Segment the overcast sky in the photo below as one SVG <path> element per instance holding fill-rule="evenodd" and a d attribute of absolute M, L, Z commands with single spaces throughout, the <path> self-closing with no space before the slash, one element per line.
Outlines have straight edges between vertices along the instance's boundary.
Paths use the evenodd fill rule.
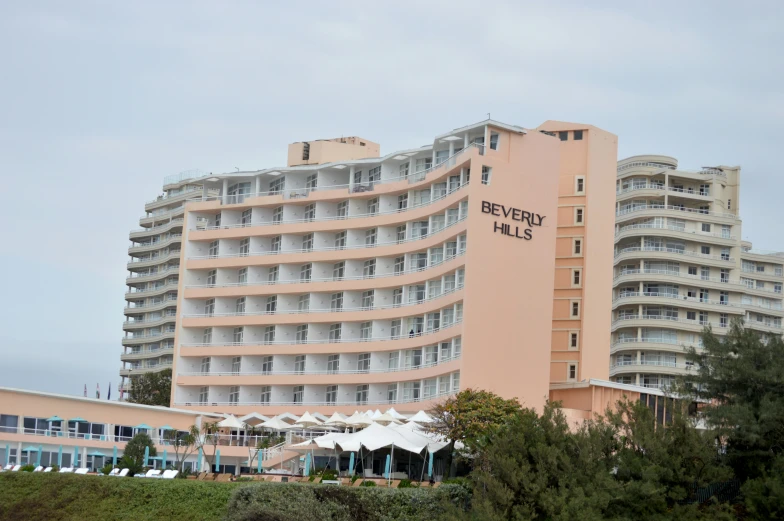
<path fill-rule="evenodd" d="M 0 195 L 0 219 L 7 229 L 0 245 L 0 268 L 4 274 L 0 312 L 0 385 L 77 394 L 100 383 L 103 395 L 110 380 L 117 397 L 129 229 L 136 228 L 145 202 L 160 193 L 162 177 L 192 168 L 219 172 L 284 165 L 288 142 L 355 134 L 381 143 L 383 153 L 430 143 L 434 135 L 487 118 L 532 128 L 549 119 L 591 123 L 619 135 L 619 157 L 652 152 L 677 157 L 684 168 L 722 164 L 742 166 L 743 237 L 759 248 L 784 250 L 781 155 L 784 132 L 784 11 L 782 2 L 591 2 L 588 8 L 581 2 L 359 2 L 116 2 L 7 0 L 0 3 Z"/>

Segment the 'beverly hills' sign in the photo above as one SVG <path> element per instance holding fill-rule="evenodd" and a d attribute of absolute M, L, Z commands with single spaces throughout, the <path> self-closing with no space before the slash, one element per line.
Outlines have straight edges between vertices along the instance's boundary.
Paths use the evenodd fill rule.
<path fill-rule="evenodd" d="M 517 208 L 505 206 L 505 205 L 482 201 L 482 213 L 490 214 L 494 216 L 500 217 L 521 223 L 515 225 L 508 223 L 494 221 L 494 232 L 511 237 L 526 240 L 532 240 L 533 227 L 541 227 L 544 220 L 545 216 Z M 514 231 L 511 230 L 514 225 Z"/>

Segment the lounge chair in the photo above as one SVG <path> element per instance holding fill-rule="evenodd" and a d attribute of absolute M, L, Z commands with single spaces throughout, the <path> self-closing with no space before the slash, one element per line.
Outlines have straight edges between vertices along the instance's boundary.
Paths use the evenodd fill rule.
<path fill-rule="evenodd" d="M 161 471 L 162 470 L 152 469 L 147 472 L 147 473 L 145 477 L 150 478 L 156 478 L 160 477 Z"/>
<path fill-rule="evenodd" d="M 125 477 L 129 474 L 129 470 L 131 470 L 127 468 L 123 468 L 117 475 L 116 473 L 116 477 Z"/>
<path fill-rule="evenodd" d="M 161 478 L 166 479 L 174 479 L 177 475 L 180 472 L 176 470 L 165 470 L 162 475 Z"/>
<path fill-rule="evenodd" d="M 13 467 L 13 465 L 9 465 L 11 464 L 7 465 L 1 470 L 4 471 L 10 471 Z"/>
<path fill-rule="evenodd" d="M 215 479 L 216 482 L 229 482 L 231 479 L 232 474 L 223 473 L 218 475 Z"/>
<path fill-rule="evenodd" d="M 204 479 L 207 474 L 206 470 L 201 472 L 197 474 L 199 475 L 196 476 L 196 480 L 204 480 Z"/>
<path fill-rule="evenodd" d="M 73 472 L 76 474 L 85 475 L 89 472 L 89 468 L 83 468 L 85 467 L 77 469 Z"/>
<path fill-rule="evenodd" d="M 49 472 L 50 472 L 54 469 L 51 467 L 47 467 L 42 471 L 46 473 Z"/>
<path fill-rule="evenodd" d="M 62 467 L 59 472 L 62 473 L 73 473 L 74 471 L 75 470 L 71 467 Z"/>
<path fill-rule="evenodd" d="M 215 474 L 209 472 L 207 473 L 206 473 L 203 479 L 205 481 L 214 481 L 215 479 Z"/>
<path fill-rule="evenodd" d="M 394 479 L 388 482 L 386 480 L 385 483 L 381 486 L 387 486 L 390 488 L 397 488 L 401 481 L 402 480 L 398 480 Z"/>
<path fill-rule="evenodd" d="M 119 468 L 114 468 L 106 475 L 109 476 L 116 476 L 119 474 L 120 470 Z"/>
<path fill-rule="evenodd" d="M 11 471 L 16 472 L 20 470 L 21 466 L 22 465 L 16 465 L 12 467 Z"/>
<path fill-rule="evenodd" d="M 39 472 L 43 471 L 44 467 L 39 465 L 32 471 L 35 472 Z"/>
<path fill-rule="evenodd" d="M 361 483 L 365 480 L 361 478 L 356 479 L 354 482 L 351 486 L 357 487 L 361 485 Z"/>

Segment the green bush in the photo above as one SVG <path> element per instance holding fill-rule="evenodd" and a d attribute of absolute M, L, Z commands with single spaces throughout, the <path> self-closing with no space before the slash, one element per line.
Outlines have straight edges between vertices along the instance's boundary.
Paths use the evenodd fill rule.
<path fill-rule="evenodd" d="M 106 475 L 110 474 L 114 467 L 111 463 L 106 463 L 102 468 L 100 471 L 102 474 Z"/>
<path fill-rule="evenodd" d="M 338 477 L 338 473 L 334 470 L 328 469 L 323 472 L 321 476 L 322 480 L 336 480 Z"/>
<path fill-rule="evenodd" d="M 397 489 L 398 488 L 414 488 L 414 484 L 413 486 L 411 479 L 404 479 L 399 482 Z"/>
<path fill-rule="evenodd" d="M 361 487 L 376 487 L 376 483 L 374 481 L 366 480 L 359 485 Z"/>
<path fill-rule="evenodd" d="M 52 465 L 52 469 L 51 472 L 55 472 L 53 473 L 59 472 L 60 468 L 58 465 Z"/>
<path fill-rule="evenodd" d="M 357 474 L 353 474 L 355 475 L 351 476 L 350 481 L 352 485 L 361 477 Z"/>
<path fill-rule="evenodd" d="M 36 467 L 35 465 L 30 464 L 22 466 L 19 470 L 22 472 L 33 472 Z"/>

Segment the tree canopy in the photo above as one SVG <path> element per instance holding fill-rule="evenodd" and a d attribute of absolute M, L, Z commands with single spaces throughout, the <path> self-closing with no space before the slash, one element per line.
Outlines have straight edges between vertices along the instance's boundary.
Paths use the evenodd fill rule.
<path fill-rule="evenodd" d="M 144 462 L 145 448 L 149 446 L 149 451 L 148 455 L 151 457 L 156 456 L 156 449 L 152 440 L 148 434 L 144 432 L 138 432 L 126 445 L 124 449 L 123 458 L 128 458 L 134 461 L 139 466 L 143 466 Z"/>
<path fill-rule="evenodd" d="M 128 397 L 128 402 L 148 405 L 163 406 L 168 407 L 170 403 L 171 388 L 172 380 L 172 369 L 167 369 L 163 371 L 147 373 L 132 377 L 132 383 Z"/>

